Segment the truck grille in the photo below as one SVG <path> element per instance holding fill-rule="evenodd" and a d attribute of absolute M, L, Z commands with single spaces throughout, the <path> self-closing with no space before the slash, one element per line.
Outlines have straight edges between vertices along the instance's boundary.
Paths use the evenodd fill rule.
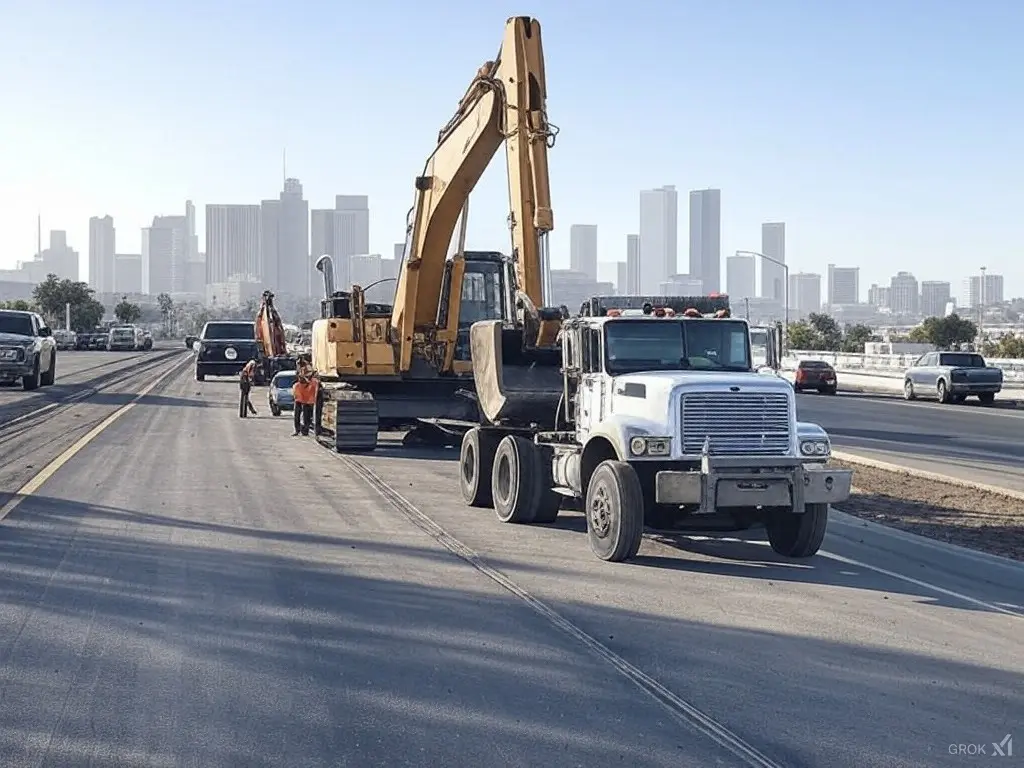
<path fill-rule="evenodd" d="M 790 452 L 790 434 L 789 399 L 785 393 L 723 393 L 687 393 L 682 396 L 681 412 L 682 428 L 682 451 L 686 454 L 701 454 L 706 438 L 710 440 L 710 453 L 716 455 L 782 456 Z"/>

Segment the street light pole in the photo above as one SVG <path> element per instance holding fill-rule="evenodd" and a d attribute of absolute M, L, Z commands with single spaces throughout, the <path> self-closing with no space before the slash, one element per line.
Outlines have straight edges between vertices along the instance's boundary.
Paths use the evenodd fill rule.
<path fill-rule="evenodd" d="M 986 266 L 981 266 L 980 271 L 981 275 L 980 280 L 979 321 L 978 326 L 978 339 L 979 351 L 984 355 L 984 337 L 983 332 L 986 292 Z"/>
<path fill-rule="evenodd" d="M 788 354 L 788 341 L 790 309 L 789 282 L 789 266 L 784 262 L 775 258 L 756 251 L 738 250 L 734 253 L 738 256 L 744 255 L 758 257 L 781 267 L 784 272 L 784 352 Z"/>

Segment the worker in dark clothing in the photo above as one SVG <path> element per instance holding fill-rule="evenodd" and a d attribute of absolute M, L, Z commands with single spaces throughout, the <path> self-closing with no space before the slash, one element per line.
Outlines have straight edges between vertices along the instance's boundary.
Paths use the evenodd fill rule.
<path fill-rule="evenodd" d="M 307 436 L 310 431 L 316 401 L 318 384 L 315 372 L 310 363 L 304 359 L 300 359 L 296 371 L 296 380 L 293 386 L 294 410 L 294 429 L 293 436 L 303 435 Z"/>
<path fill-rule="evenodd" d="M 251 389 L 254 385 L 256 369 L 257 364 L 255 360 L 249 360 L 241 371 L 239 380 L 240 388 L 239 417 L 246 418 L 249 413 L 255 416 L 257 412 L 250 400 L 249 396 Z"/>

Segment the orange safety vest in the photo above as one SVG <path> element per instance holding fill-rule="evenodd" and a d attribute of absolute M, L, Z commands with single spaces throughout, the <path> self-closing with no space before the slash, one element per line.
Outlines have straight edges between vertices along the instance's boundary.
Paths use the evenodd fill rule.
<path fill-rule="evenodd" d="M 294 398 L 296 403 L 307 404 L 315 404 L 316 400 L 318 381 L 311 377 L 305 381 L 301 378 L 297 378 L 292 389 Z M 299 371 L 300 377 L 304 374 L 309 375 L 304 371 Z"/>

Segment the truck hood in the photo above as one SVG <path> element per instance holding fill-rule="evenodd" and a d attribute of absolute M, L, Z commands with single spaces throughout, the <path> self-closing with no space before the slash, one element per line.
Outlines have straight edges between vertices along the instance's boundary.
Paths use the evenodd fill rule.
<path fill-rule="evenodd" d="M 6 345 L 23 346 L 33 342 L 34 337 L 27 336 L 19 334 L 7 333 L 0 333 L 0 344 Z"/>
<path fill-rule="evenodd" d="M 615 377 L 615 391 L 622 389 L 628 384 L 641 384 L 646 389 L 667 395 L 675 388 L 681 386 L 692 386 L 697 389 L 723 390 L 736 385 L 742 389 L 752 388 L 764 392 L 791 392 L 792 388 L 788 381 L 778 376 L 753 372 L 675 371 L 653 371 L 628 374 Z"/>

